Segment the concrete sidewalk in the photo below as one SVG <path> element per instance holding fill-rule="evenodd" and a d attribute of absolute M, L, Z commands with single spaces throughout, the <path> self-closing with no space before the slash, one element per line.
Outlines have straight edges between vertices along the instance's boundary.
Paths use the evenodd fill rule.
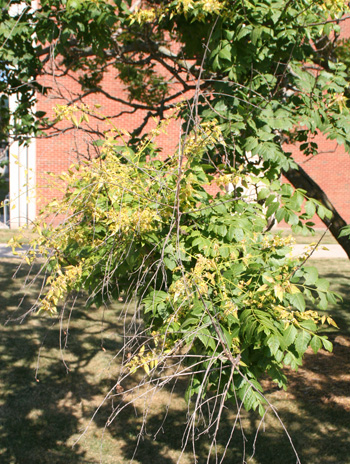
<path fill-rule="evenodd" d="M 22 255 L 28 251 L 30 247 L 28 246 L 30 245 L 23 245 L 23 247 L 17 251 L 21 254 L 19 255 L 13 255 L 12 250 L 12 248 L 7 246 L 7 244 L 0 243 L 0 259 L 3 258 L 9 259 L 7 258 L 16 259 L 21 259 L 21 255 Z"/>
<path fill-rule="evenodd" d="M 309 259 L 348 259 L 347 255 L 340 245 L 334 244 L 327 245 L 320 245 L 317 250 L 314 251 Z M 5 244 L 0 244 L 0 258 L 7 258 L 20 259 L 22 256 L 14 256 L 12 253 L 12 249 Z M 299 256 L 312 249 L 309 245 L 298 244 L 294 245 L 292 255 L 295 256 Z M 18 251 L 21 254 L 25 253 L 29 248 L 29 245 L 24 245 L 22 249 Z"/>
<path fill-rule="evenodd" d="M 332 244 L 324 245 L 319 245 L 317 250 L 314 250 L 309 259 L 348 259 L 347 255 L 340 245 L 336 244 Z M 308 245 L 297 244 L 294 245 L 292 255 L 295 256 L 300 256 L 306 252 L 309 254 L 314 249 Z"/>

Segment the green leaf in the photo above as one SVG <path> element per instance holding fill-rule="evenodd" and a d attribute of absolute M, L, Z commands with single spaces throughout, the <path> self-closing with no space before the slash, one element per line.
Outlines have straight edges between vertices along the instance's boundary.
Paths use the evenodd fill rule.
<path fill-rule="evenodd" d="M 313 285 L 317 282 L 318 276 L 318 272 L 316 268 L 314 267 L 305 267 L 304 270 L 305 285 L 309 286 Z"/>
<path fill-rule="evenodd" d="M 271 217 L 278 209 L 279 207 L 279 203 L 277 202 L 272 202 L 268 208 L 266 215 L 267 218 Z"/>
<path fill-rule="evenodd" d="M 283 335 L 284 342 L 287 348 L 288 347 L 294 342 L 294 341 L 298 332 L 297 331 L 297 330 L 291 323 L 286 330 L 285 328 L 285 330 L 282 335 Z"/>
<path fill-rule="evenodd" d="M 286 376 L 281 371 L 276 365 L 277 364 L 272 364 L 268 369 L 268 373 L 272 380 L 278 384 L 279 388 L 286 388 L 287 380 Z M 280 359 L 279 363 L 283 360 L 281 359 Z"/>
<path fill-rule="evenodd" d="M 192 247 L 199 246 L 199 248 L 203 248 L 202 247 L 204 243 L 204 241 L 203 237 L 199 236 L 201 237 L 196 237 L 194 241 L 193 239 L 192 246 Z"/>
<path fill-rule="evenodd" d="M 226 258 L 230 256 L 230 248 L 231 247 L 227 246 L 224 245 L 219 248 L 219 252 L 220 256 L 223 256 L 221 257 Z"/>
<path fill-rule="evenodd" d="M 300 326 L 312 332 L 315 332 L 317 329 L 317 327 L 314 321 L 312 320 L 306 320 L 301 322 L 300 321 Z"/>
<path fill-rule="evenodd" d="M 315 284 L 317 290 L 321 291 L 326 292 L 329 290 L 329 286 L 330 284 L 328 280 L 323 278 L 321 278 L 317 280 Z"/>
<path fill-rule="evenodd" d="M 220 327 L 224 335 L 226 342 L 227 348 L 230 349 L 231 347 L 233 336 L 233 334 L 229 332 L 228 331 L 224 326 L 220 325 Z"/>
<path fill-rule="evenodd" d="M 258 196 L 257 197 L 258 201 L 266 199 L 269 195 L 270 193 L 269 189 L 265 188 L 261 189 L 258 193 Z"/>
<path fill-rule="evenodd" d="M 287 352 L 283 360 L 284 364 L 287 365 L 291 365 L 294 358 L 295 357 L 291 354 L 293 353 Z"/>
<path fill-rule="evenodd" d="M 272 195 L 269 195 L 265 202 L 265 205 L 268 206 L 272 204 L 272 203 L 276 203 L 277 205 L 276 196 L 275 194 L 270 194 Z"/>
<path fill-rule="evenodd" d="M 333 350 L 333 346 L 332 344 L 329 340 L 328 341 L 326 337 L 320 337 L 321 340 L 323 345 L 324 349 L 330 352 L 334 351 Z"/>
<path fill-rule="evenodd" d="M 318 308 L 324 311 L 327 309 L 328 305 L 328 299 L 326 294 L 324 293 L 319 293 L 319 301 L 317 305 Z"/>
<path fill-rule="evenodd" d="M 314 203 L 311 201 L 307 201 L 304 207 L 305 211 L 310 218 L 314 216 L 316 212 L 316 208 Z"/>
<path fill-rule="evenodd" d="M 219 55 L 219 57 L 226 60 L 231 61 L 231 46 L 229 44 L 224 47 L 224 48 L 220 50 Z"/>
<path fill-rule="evenodd" d="M 257 147 L 258 143 L 258 139 L 253 137 L 248 137 L 245 143 L 245 150 L 249 152 L 253 150 L 253 149 Z"/>
<path fill-rule="evenodd" d="M 283 207 L 281 208 L 276 212 L 275 217 L 277 222 L 279 223 L 284 219 L 286 212 L 286 211 Z"/>
<path fill-rule="evenodd" d="M 228 232 L 226 237 L 228 241 L 232 241 L 232 240 L 235 235 L 235 227 L 232 225 L 230 225 L 228 231 Z"/>
<path fill-rule="evenodd" d="M 251 26 L 243 24 L 240 28 L 238 33 L 236 37 L 237 42 L 238 41 L 242 38 L 249 34 L 250 34 L 251 30 Z"/>
<path fill-rule="evenodd" d="M 234 235 L 237 241 L 237 242 L 241 242 L 243 240 L 245 235 L 243 230 L 240 228 L 235 228 L 234 231 Z"/>
<path fill-rule="evenodd" d="M 275 353 L 275 358 L 278 363 L 281 363 L 283 359 L 284 353 L 282 350 L 278 350 L 276 354 Z"/>
<path fill-rule="evenodd" d="M 332 212 L 322 205 L 318 205 L 317 212 L 318 216 L 322 219 L 324 219 L 326 217 L 330 219 L 331 217 L 332 219 Z"/>
<path fill-rule="evenodd" d="M 289 300 L 292 305 L 296 307 L 299 311 L 304 312 L 305 310 L 305 301 L 304 297 L 302 293 L 295 293 L 290 295 L 289 296 Z"/>
<path fill-rule="evenodd" d="M 176 260 L 174 258 L 164 257 L 163 260 L 164 263 L 167 268 L 171 271 L 175 269 L 177 265 Z"/>
<path fill-rule="evenodd" d="M 298 334 L 295 341 L 295 347 L 297 351 L 300 355 L 303 355 L 306 350 L 307 350 L 311 337 L 310 333 L 304 330 Z"/>
<path fill-rule="evenodd" d="M 181 325 L 181 329 L 183 329 L 189 326 L 194 326 L 194 327 L 198 326 L 200 319 L 198 318 L 193 317 L 189 317 L 185 319 L 185 320 Z"/>
<path fill-rule="evenodd" d="M 291 198 L 290 203 L 290 207 L 295 211 L 300 211 L 300 209 L 304 201 L 304 197 L 297 189 Z"/>
<path fill-rule="evenodd" d="M 216 55 L 213 62 L 213 70 L 215 71 L 220 70 L 221 66 L 220 64 L 219 57 L 220 56 Z"/>
<path fill-rule="evenodd" d="M 340 233 L 338 237 L 339 238 L 346 236 L 350 236 L 350 225 L 348 225 L 342 228 Z"/>
<path fill-rule="evenodd" d="M 280 342 L 278 337 L 274 335 L 267 340 L 267 344 L 269 347 L 272 355 L 274 356 L 277 352 L 280 346 Z"/>
<path fill-rule="evenodd" d="M 221 237 L 225 237 L 227 233 L 227 227 L 224 225 L 220 225 L 219 227 L 218 225 L 217 232 Z"/>
<path fill-rule="evenodd" d="M 204 328 L 201 328 L 196 335 L 197 338 L 201 341 L 205 348 L 209 348 L 213 351 L 215 351 L 216 347 L 216 342 L 208 329 Z"/>
<path fill-rule="evenodd" d="M 263 30 L 264 29 L 260 26 L 254 28 L 251 34 L 251 40 L 253 45 L 257 45 L 256 44 L 258 40 L 261 36 Z"/>
<path fill-rule="evenodd" d="M 299 218 L 294 212 L 290 211 L 287 213 L 285 213 L 285 217 L 284 218 L 286 222 L 292 226 L 295 226 L 299 224 Z"/>
<path fill-rule="evenodd" d="M 310 345 L 314 352 L 316 354 L 322 346 L 322 341 L 321 343 L 320 337 L 319 337 L 315 335 L 312 339 Z"/>

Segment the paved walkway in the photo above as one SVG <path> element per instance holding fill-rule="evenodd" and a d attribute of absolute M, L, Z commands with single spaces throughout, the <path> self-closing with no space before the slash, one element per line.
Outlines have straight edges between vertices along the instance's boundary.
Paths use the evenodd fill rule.
<path fill-rule="evenodd" d="M 17 259 L 21 257 L 17 255 L 13 255 L 12 250 L 12 248 L 7 246 L 6 244 L 0 243 L 0 259 L 3 258 L 13 258 Z M 23 249 L 18 250 L 20 254 L 22 254 L 26 252 L 29 248 L 29 245 L 25 245 L 21 248 Z"/>
<path fill-rule="evenodd" d="M 318 249 L 314 251 L 310 257 L 310 259 L 337 259 L 341 258 L 344 259 L 348 259 L 347 255 L 340 245 L 336 244 L 323 245 L 321 244 Z M 309 247 L 311 246 L 300 244 L 294 245 L 292 255 L 294 256 L 298 256 L 306 252 L 305 251 L 309 252 L 313 249 Z"/>
<path fill-rule="evenodd" d="M 330 244 L 328 245 L 320 245 L 318 249 L 313 252 L 310 259 L 348 259 L 347 255 L 340 245 L 334 244 Z M 0 244 L 0 258 L 19 258 L 19 256 L 14 256 L 10 247 L 5 244 Z M 297 256 L 302 255 L 306 251 L 311 249 L 306 245 L 296 244 L 293 249 L 292 255 Z M 24 245 L 20 252 L 24 253 L 25 251 L 29 249 L 29 245 Z"/>

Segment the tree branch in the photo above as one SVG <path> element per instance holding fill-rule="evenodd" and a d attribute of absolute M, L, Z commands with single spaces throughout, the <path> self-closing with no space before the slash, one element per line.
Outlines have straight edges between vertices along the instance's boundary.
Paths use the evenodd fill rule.
<path fill-rule="evenodd" d="M 339 244 L 340 244 L 350 259 L 350 241 L 348 237 L 339 237 L 340 230 L 347 225 L 346 221 L 342 218 L 324 191 L 320 187 L 306 172 L 299 164 L 297 169 L 290 168 L 288 171 L 283 171 L 284 175 L 291 184 L 296 188 L 300 188 L 305 190 L 310 198 L 320 201 L 320 202 L 333 213 L 332 219 L 324 218 L 320 218 L 330 231 Z"/>

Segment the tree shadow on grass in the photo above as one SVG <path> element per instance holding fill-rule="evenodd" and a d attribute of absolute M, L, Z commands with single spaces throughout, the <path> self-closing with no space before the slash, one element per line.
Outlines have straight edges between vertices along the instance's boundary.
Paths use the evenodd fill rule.
<path fill-rule="evenodd" d="M 305 464 L 350 464 L 350 445 L 348 428 L 350 421 L 350 387 L 348 370 L 350 353 L 350 337 L 348 346 L 335 342 L 333 354 L 322 351 L 316 356 L 311 351 L 306 354 L 304 365 L 298 372 L 287 371 L 289 387 L 287 392 L 278 390 L 269 380 L 265 382 L 268 399 L 276 408 L 292 440 L 301 462 Z M 186 415 L 186 407 L 183 399 L 186 383 L 179 382 L 174 392 L 171 402 L 172 408 L 166 411 L 168 390 L 155 396 L 155 404 L 148 405 L 148 417 L 135 454 L 135 462 L 143 464 L 154 462 L 161 464 L 170 464 L 178 461 L 185 431 Z M 263 424 L 256 412 L 241 413 L 241 424 L 238 423 L 223 463 L 282 464 L 296 464 L 296 457 L 285 431 L 272 411 L 268 412 Z M 120 448 L 123 455 L 130 459 L 134 454 L 144 417 L 144 408 L 140 405 L 124 409 L 108 429 L 110 434 L 117 437 L 124 433 L 124 445 Z M 220 431 L 216 441 L 216 448 L 219 458 L 217 462 L 214 449 L 210 463 L 219 462 L 232 429 L 235 418 L 235 409 L 229 406 L 223 413 Z M 206 463 L 211 437 L 206 434 L 196 441 L 196 455 L 198 463 Z M 180 462 L 184 464 L 194 463 L 190 441 Z M 101 427 L 112 409 L 106 405 L 106 410 L 97 418 Z M 197 424 L 196 433 L 203 431 L 203 425 Z M 244 460 L 243 439 L 245 443 L 246 453 Z M 244 431 L 245 439 L 241 438 Z M 260 433 L 256 436 L 258 428 Z"/>
<path fill-rule="evenodd" d="M 326 313 L 330 313 L 334 318 L 339 326 L 339 330 L 328 330 L 328 333 L 338 335 L 339 333 L 344 334 L 350 334 L 350 260 L 335 259 L 333 260 L 315 260 L 309 263 L 315 265 L 319 271 L 320 277 L 327 279 L 330 283 L 330 289 L 340 295 L 342 299 L 341 301 L 334 305 L 330 305 Z"/>
<path fill-rule="evenodd" d="M 348 338 L 349 345 L 334 343 L 334 354 L 321 351 L 316 355 L 309 349 L 305 356 L 303 367 L 296 372 L 290 370 L 286 371 L 289 383 L 288 391 L 280 391 L 269 382 L 265 383 L 269 399 L 277 409 L 292 439 L 302 463 L 321 464 L 340 463 L 345 464 L 350 463 L 350 445 L 348 428 L 350 421 L 350 385 L 348 372 L 350 357 L 350 338 Z M 282 431 L 277 421 L 272 419 L 270 414 L 265 433 L 260 434 L 257 441 L 256 454 L 256 463 L 262 464 L 279 462 L 294 464 L 295 458 L 285 456 L 284 448 L 289 446 L 284 437 L 282 443 Z M 250 417 L 252 430 L 257 424 L 257 418 L 251 412 Z M 282 455 L 284 460 L 278 460 Z"/>
<path fill-rule="evenodd" d="M 106 369 L 121 345 L 120 337 L 109 335 L 119 331 L 114 312 L 110 312 L 101 326 L 101 314 L 78 306 L 69 329 L 68 348 L 66 356 L 70 371 L 66 371 L 58 349 L 59 327 L 53 326 L 50 319 L 29 318 L 21 325 L 9 325 L 1 327 L 0 350 L 0 383 L 1 387 L 0 430 L 0 462 L 6 464 L 87 463 L 100 462 L 100 441 L 105 425 L 117 398 L 108 399 L 95 417 L 91 426 L 93 433 L 72 448 L 72 443 L 79 435 L 117 378 L 117 367 L 111 377 L 94 375 Z M 330 333 L 334 342 L 334 353 L 306 354 L 303 368 L 296 373 L 288 371 L 289 387 L 287 392 L 277 390 L 274 385 L 266 381 L 268 398 L 278 411 L 291 436 L 303 464 L 350 464 L 350 444 L 348 438 L 348 425 L 350 421 L 350 408 L 349 375 L 350 340 L 347 334 L 347 314 L 339 309 L 338 323 L 342 324 L 342 314 L 346 330 L 340 334 Z M 183 398 L 186 387 L 186 381 L 178 381 L 173 392 L 168 388 L 155 395 L 149 408 L 146 427 L 143 431 L 135 458 L 136 463 L 174 464 L 178 460 L 186 425 L 187 407 Z M 287 437 L 274 415 L 269 412 L 257 438 L 254 458 L 249 461 L 260 419 L 255 412 L 243 412 L 224 461 L 230 463 L 243 463 L 243 447 L 242 428 L 246 438 L 246 461 L 252 464 L 294 464 L 296 459 Z M 134 453 L 143 421 L 144 408 L 140 401 L 134 407 L 128 406 L 106 430 L 102 444 L 102 463 L 128 463 Z M 18 281 L 10 282 L 10 276 L 16 267 L 13 263 L 0 263 L 1 321 L 5 321 L 18 304 L 20 284 L 25 271 L 19 274 Z M 223 413 L 222 423 L 216 446 L 220 456 L 230 434 L 235 417 L 234 408 L 229 406 Z M 206 463 L 211 436 L 204 434 L 196 443 L 196 455 L 199 464 Z M 28 310 L 40 287 L 39 280 L 24 302 L 23 310 Z M 195 463 L 190 443 L 180 462 L 184 464 Z M 35 382 L 35 370 L 38 352 L 44 338 L 45 342 L 40 359 L 39 382 Z M 338 291 L 348 295 L 347 281 L 338 278 Z M 203 424 L 197 424 L 197 431 L 203 430 Z M 102 342 L 106 352 L 101 350 Z"/>
<path fill-rule="evenodd" d="M 267 380 L 266 385 L 269 398 L 273 405 L 277 407 L 282 419 L 292 438 L 302 463 L 313 464 L 350 464 L 350 444 L 349 435 L 350 413 L 350 377 L 349 373 L 350 357 L 350 266 L 349 260 L 334 260 L 327 262 L 312 263 L 318 265 L 320 276 L 329 280 L 331 284 L 330 289 L 340 294 L 342 301 L 337 305 L 331 305 L 329 309 L 325 314 L 330 313 L 339 326 L 339 330 L 331 328 L 324 331 L 333 343 L 334 349 L 332 354 L 322 350 L 315 355 L 310 348 L 304 358 L 303 366 L 296 372 L 286 370 L 289 385 L 286 392 L 280 391 Z M 280 462 L 294 464 L 295 460 L 292 455 L 289 459 L 283 455 L 284 448 L 289 446 L 283 438 L 283 445 L 276 445 L 282 437 L 281 429 L 276 420 L 270 419 L 271 426 L 257 438 L 256 463 L 260 464 Z M 254 414 L 250 413 L 251 429 L 257 426 L 257 420 Z"/>
<path fill-rule="evenodd" d="M 235 408 L 228 404 L 222 414 L 221 425 L 208 462 L 208 455 L 213 438 L 213 432 L 215 425 L 206 433 L 203 420 L 198 422 L 195 427 L 196 438 L 193 446 L 191 433 L 186 447 L 181 457 L 181 453 L 187 434 L 186 424 L 187 420 L 186 413 L 187 409 L 183 401 L 184 389 L 181 387 L 176 389 L 176 394 L 173 393 L 172 405 L 176 407 L 166 411 L 166 402 L 163 395 L 156 395 L 157 400 L 161 399 L 163 411 L 159 402 L 152 409 L 152 404 L 147 405 L 147 417 L 145 417 L 145 409 L 141 406 L 129 406 L 122 411 L 108 429 L 110 434 L 116 438 L 122 435 L 124 442 L 120 448 L 120 453 L 128 460 L 134 458 L 136 463 L 143 464 L 155 463 L 160 464 L 173 464 L 178 462 L 182 464 L 205 463 L 247 463 L 253 452 L 256 431 L 259 425 L 260 417 L 254 412 L 248 413 L 241 411 L 241 419 L 237 423 L 231 439 L 232 428 L 236 418 Z M 256 446 L 255 456 L 251 462 L 265 464 L 277 463 L 291 464 L 296 462 L 295 454 L 281 426 L 276 425 L 273 421 L 267 420 L 266 432 L 260 434 Z M 104 424 L 111 409 L 107 404 L 97 419 L 101 428 Z M 223 452 L 228 442 L 227 451 Z"/>
<path fill-rule="evenodd" d="M 10 281 L 16 265 L 13 261 L 0 263 L 0 283 L 2 291 L 0 316 L 1 320 L 0 335 L 0 461 L 5 464 L 16 463 L 20 464 L 37 463 L 73 463 L 98 462 L 96 458 L 91 458 L 80 445 L 72 448 L 73 437 L 78 435 L 82 425 L 82 418 L 89 419 L 90 410 L 85 415 L 83 409 L 96 397 L 103 396 L 105 388 L 102 381 L 93 377 L 95 366 L 101 364 L 101 333 L 110 330 L 111 326 L 105 323 L 101 329 L 101 314 L 93 311 L 88 315 L 77 308 L 69 330 L 67 357 L 68 372 L 62 360 L 59 348 L 60 326 L 49 318 L 28 317 L 22 324 L 16 323 L 4 324 L 14 313 L 18 304 L 21 284 L 27 271 L 23 269 L 18 275 L 17 281 Z M 40 290 L 40 278 L 32 287 L 21 308 L 23 313 L 29 310 Z M 118 347 L 118 341 L 106 339 L 105 343 L 114 353 Z M 38 361 L 40 365 L 37 381 L 34 377 Z"/>

